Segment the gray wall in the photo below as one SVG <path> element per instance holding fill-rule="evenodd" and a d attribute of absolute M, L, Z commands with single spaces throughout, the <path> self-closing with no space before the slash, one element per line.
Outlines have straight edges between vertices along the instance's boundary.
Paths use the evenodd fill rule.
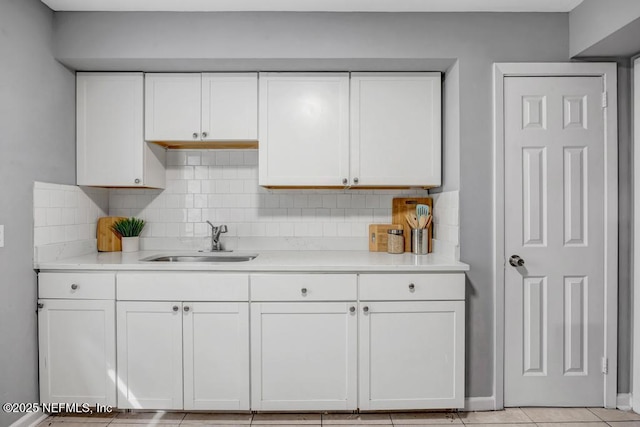
<path fill-rule="evenodd" d="M 638 50 L 638 35 L 640 35 L 640 0 L 584 0 L 580 5 L 570 12 L 570 53 L 572 57 L 579 56 L 630 56 Z M 628 27 L 627 31 L 621 31 L 624 27 Z"/>
<path fill-rule="evenodd" d="M 308 63 L 349 66 L 348 61 L 372 61 L 381 68 L 396 69 L 399 63 L 419 64 L 423 60 L 458 59 L 460 104 L 460 141 L 459 184 L 461 191 L 461 257 L 472 266 L 468 276 L 467 396 L 491 396 L 493 392 L 492 361 L 493 349 L 492 202 L 492 66 L 493 62 L 552 61 L 567 61 L 569 50 L 568 14 L 469 14 L 381 13 L 377 14 L 297 13 L 56 13 L 56 57 L 86 69 L 97 69 L 116 64 L 123 69 L 144 69 L 148 67 L 163 67 L 170 69 L 200 65 L 202 71 L 246 67 L 261 70 L 273 67 Z"/>
<path fill-rule="evenodd" d="M 75 183 L 75 75 L 56 61 L 52 55 L 53 13 L 38 0 L 0 0 L 0 51 L 2 55 L 0 66 L 0 184 L 0 224 L 5 224 L 5 247 L 0 250 L 0 402 L 38 402 L 38 390 L 36 298 L 36 281 L 32 261 L 32 184 L 34 180 Z M 0 426 L 8 426 L 22 414 L 11 415 L 0 411 Z"/>

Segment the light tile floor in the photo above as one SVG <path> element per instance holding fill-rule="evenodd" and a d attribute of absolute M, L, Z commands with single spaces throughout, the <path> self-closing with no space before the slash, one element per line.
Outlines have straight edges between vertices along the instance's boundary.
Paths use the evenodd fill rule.
<path fill-rule="evenodd" d="M 624 411 L 599 408 L 509 408 L 502 411 L 474 412 L 428 412 L 359 414 L 341 413 L 321 414 L 317 413 L 293 414 L 275 414 L 271 413 L 249 414 L 227 414 L 167 412 L 117 412 L 110 414 L 94 414 L 90 416 L 71 414 L 59 414 L 50 416 L 40 423 L 38 427 L 137 427 L 148 426 L 171 427 L 247 427 L 252 425 L 261 427 L 296 426 L 308 427 L 326 425 L 334 427 L 357 426 L 364 427 L 396 426 L 416 427 L 420 426 L 435 427 L 455 424 L 461 427 L 468 425 L 472 427 L 640 427 L 640 414 Z"/>

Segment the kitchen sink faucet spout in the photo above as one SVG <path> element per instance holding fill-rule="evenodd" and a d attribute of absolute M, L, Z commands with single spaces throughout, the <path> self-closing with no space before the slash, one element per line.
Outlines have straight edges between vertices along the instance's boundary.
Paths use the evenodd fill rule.
<path fill-rule="evenodd" d="M 212 230 L 210 251 L 215 252 L 224 251 L 221 244 L 220 239 L 220 233 L 227 233 L 227 225 L 214 226 L 209 220 L 206 220 L 206 223 L 210 225 Z"/>

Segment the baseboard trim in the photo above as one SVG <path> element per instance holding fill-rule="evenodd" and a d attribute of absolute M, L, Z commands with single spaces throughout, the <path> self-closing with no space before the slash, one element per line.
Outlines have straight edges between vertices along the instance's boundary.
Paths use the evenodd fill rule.
<path fill-rule="evenodd" d="M 31 427 L 35 426 L 45 419 L 49 415 L 41 412 L 34 412 L 25 415 L 9 426 L 12 427 Z"/>
<path fill-rule="evenodd" d="M 617 409 L 623 410 L 627 411 L 632 409 L 632 397 L 631 393 L 618 393 L 617 396 L 616 401 L 616 405 Z"/>
<path fill-rule="evenodd" d="M 465 402 L 464 411 L 492 411 L 496 410 L 496 401 L 494 396 L 490 396 L 488 397 L 473 397 L 465 398 Z"/>

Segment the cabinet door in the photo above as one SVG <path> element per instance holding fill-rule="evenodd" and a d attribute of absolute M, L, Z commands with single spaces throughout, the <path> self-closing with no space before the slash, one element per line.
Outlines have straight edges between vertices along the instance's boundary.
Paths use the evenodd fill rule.
<path fill-rule="evenodd" d="M 44 403 L 97 403 L 103 405 L 116 406 L 115 302 L 106 300 L 47 300 L 39 300 L 42 305 L 38 312 L 39 342 L 40 400 Z"/>
<path fill-rule="evenodd" d="M 117 303 L 117 329 L 118 393 L 118 407 L 133 409 L 183 409 L 182 382 L 182 308 L 181 303 L 163 302 L 139 302 L 123 301 Z"/>
<path fill-rule="evenodd" d="M 441 80 L 440 73 L 352 73 L 351 84 L 351 184 L 363 186 L 441 186 Z"/>
<path fill-rule="evenodd" d="M 421 302 L 360 302 L 360 394 L 359 409 L 366 410 L 459 408 L 464 407 L 464 301 L 425 301 Z"/>
<path fill-rule="evenodd" d="M 175 74 L 162 74 L 146 73 L 145 78 L 145 139 L 149 141 L 181 141 L 200 140 L 201 118 L 201 74 L 197 73 Z"/>
<path fill-rule="evenodd" d="M 251 303 L 251 334 L 252 410 L 355 410 L 357 403 L 357 315 L 349 310 L 355 303 L 338 302 L 334 303 Z"/>
<path fill-rule="evenodd" d="M 77 73 L 77 184 L 89 186 L 128 186 L 143 185 L 143 176 L 144 143 L 143 136 L 143 73 Z"/>
<path fill-rule="evenodd" d="M 259 184 L 263 186 L 343 186 L 343 179 L 348 178 L 349 114 L 349 73 L 260 73 L 259 122 L 260 143 L 259 148 Z"/>
<path fill-rule="evenodd" d="M 248 303 L 226 303 L 184 302 L 183 308 L 184 376 L 184 410 L 249 410 L 249 324 Z"/>
<path fill-rule="evenodd" d="M 231 140 L 250 141 L 258 139 L 258 81 L 256 73 L 207 73 L 202 75 L 202 113 L 201 140 Z"/>

